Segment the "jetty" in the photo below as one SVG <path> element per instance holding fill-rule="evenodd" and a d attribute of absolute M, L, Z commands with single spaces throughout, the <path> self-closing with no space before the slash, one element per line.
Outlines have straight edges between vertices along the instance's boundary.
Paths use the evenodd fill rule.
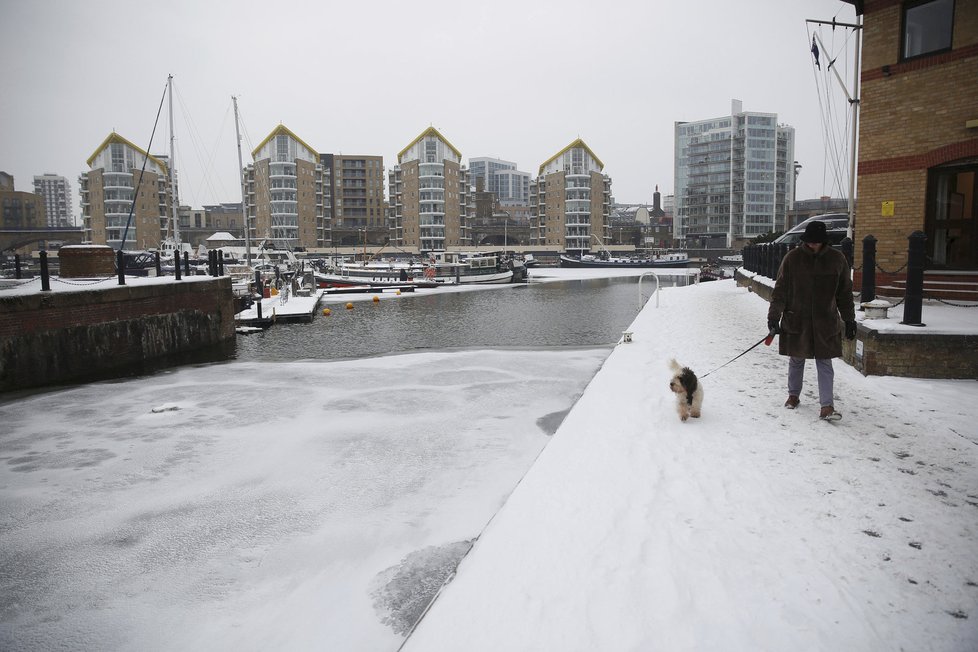
<path fill-rule="evenodd" d="M 236 314 L 235 319 L 236 326 L 267 327 L 279 322 L 308 322 L 312 320 L 319 303 L 326 290 L 322 289 L 315 289 L 310 292 L 294 294 L 286 290 L 274 295 L 258 299 L 248 308 Z"/>

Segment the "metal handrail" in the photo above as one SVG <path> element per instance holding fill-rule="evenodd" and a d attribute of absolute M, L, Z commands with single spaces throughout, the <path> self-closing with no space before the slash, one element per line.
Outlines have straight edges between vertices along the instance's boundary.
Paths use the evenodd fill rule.
<path fill-rule="evenodd" d="M 639 291 L 640 295 L 639 300 L 639 309 L 641 310 L 644 304 L 643 301 L 644 296 L 642 292 L 642 281 L 644 277 L 650 275 L 655 278 L 656 284 L 654 292 L 656 299 L 656 308 L 659 308 L 659 292 L 660 286 L 658 274 L 653 271 L 649 272 L 645 272 L 639 276 Z"/>

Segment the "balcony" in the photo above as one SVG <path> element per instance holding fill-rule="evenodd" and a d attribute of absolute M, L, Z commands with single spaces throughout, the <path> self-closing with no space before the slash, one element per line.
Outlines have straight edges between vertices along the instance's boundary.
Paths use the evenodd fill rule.
<path fill-rule="evenodd" d="M 583 219 L 579 217 L 574 219 L 569 219 L 565 221 L 565 227 L 590 227 L 591 221 L 588 219 Z"/>

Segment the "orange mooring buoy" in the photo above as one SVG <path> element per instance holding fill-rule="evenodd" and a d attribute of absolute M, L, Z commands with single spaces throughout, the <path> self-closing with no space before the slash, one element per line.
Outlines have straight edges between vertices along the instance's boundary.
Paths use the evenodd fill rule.
<path fill-rule="evenodd" d="M 345 306 L 347 310 L 353 309 L 353 307 L 354 307 L 352 302 L 348 302 Z"/>
<path fill-rule="evenodd" d="M 331 313 L 331 309 L 329 308 L 325 308 L 322 310 L 322 314 L 325 316 L 329 316 Z"/>
<path fill-rule="evenodd" d="M 376 303 L 380 301 L 380 300 L 379 296 L 374 295 L 372 300 Z"/>

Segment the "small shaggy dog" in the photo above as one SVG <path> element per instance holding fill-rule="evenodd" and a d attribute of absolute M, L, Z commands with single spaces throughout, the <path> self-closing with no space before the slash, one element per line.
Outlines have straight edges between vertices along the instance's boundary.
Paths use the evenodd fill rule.
<path fill-rule="evenodd" d="M 674 375 L 670 381 L 670 390 L 677 394 L 677 409 L 681 420 L 686 421 L 690 416 L 697 418 L 701 416 L 701 409 L 703 398 L 703 389 L 694 372 L 687 367 L 682 366 L 673 358 L 669 363 Z"/>

